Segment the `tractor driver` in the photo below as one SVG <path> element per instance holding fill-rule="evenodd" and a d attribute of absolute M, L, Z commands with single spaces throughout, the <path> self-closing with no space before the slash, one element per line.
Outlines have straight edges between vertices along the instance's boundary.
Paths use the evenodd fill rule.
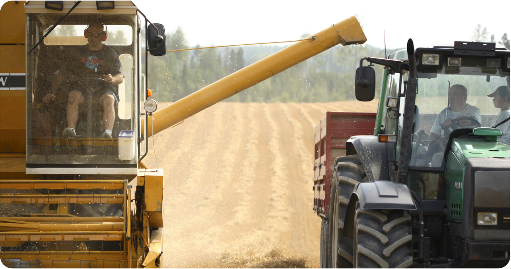
<path fill-rule="evenodd" d="M 441 137 L 444 137 L 444 133 L 441 127 L 454 127 L 452 120 L 461 117 L 470 117 L 480 123 L 481 121 L 481 114 L 480 109 L 476 107 L 466 103 L 467 99 L 467 88 L 459 84 L 451 86 L 448 92 L 448 96 L 449 106 L 441 111 L 438 115 L 430 131 L 430 141 L 435 140 Z M 461 127 L 473 125 L 472 121 L 468 119 L 460 120 L 457 125 Z"/>
<path fill-rule="evenodd" d="M 52 84 L 52 92 L 44 97 L 43 101 L 47 103 L 54 100 L 56 90 L 60 88 L 65 79 L 69 79 L 70 83 L 65 85 L 69 93 L 66 111 L 67 128 L 63 130 L 62 137 L 73 137 L 77 135 L 75 129 L 77 124 L 79 113 L 79 105 L 83 104 L 87 95 L 87 88 L 94 87 L 93 102 L 98 102 L 103 109 L 104 130 L 101 136 L 103 138 L 112 138 L 112 131 L 115 119 L 115 112 L 114 108 L 117 104 L 118 100 L 115 87 L 123 82 L 123 75 L 122 68 L 117 52 L 101 43 L 107 39 L 107 34 L 102 23 L 94 22 L 88 26 L 84 32 L 84 36 L 89 40 L 87 44 L 77 49 L 74 54 L 70 56 L 63 69 L 59 70 Z"/>
<path fill-rule="evenodd" d="M 428 159 L 431 159 L 431 167 L 437 167 L 441 165 L 442 158 L 446 143 L 446 139 L 449 134 L 450 133 L 444 134 L 444 128 L 449 128 L 469 126 L 474 125 L 474 121 L 481 122 L 481 113 L 479 108 L 466 103 L 467 99 L 467 89 L 463 85 L 458 84 L 451 86 L 448 92 L 448 98 L 449 106 L 441 111 L 438 115 L 431 129 L 429 138 L 430 142 L 428 148 Z M 465 119 L 453 122 L 455 118 L 465 117 Z"/>

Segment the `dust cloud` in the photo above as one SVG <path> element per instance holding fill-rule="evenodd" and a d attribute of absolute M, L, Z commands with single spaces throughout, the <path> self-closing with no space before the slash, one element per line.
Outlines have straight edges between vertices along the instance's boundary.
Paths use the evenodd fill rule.
<path fill-rule="evenodd" d="M 314 128 L 325 115 L 326 111 L 375 112 L 377 108 L 377 101 L 362 103 L 357 101 L 324 103 L 219 103 L 185 120 L 182 124 L 162 132 L 149 139 L 149 155 L 142 161 L 150 168 L 161 167 L 164 171 L 164 229 L 162 266 L 167 267 L 319 267 L 320 218 L 313 213 L 313 180 Z"/>

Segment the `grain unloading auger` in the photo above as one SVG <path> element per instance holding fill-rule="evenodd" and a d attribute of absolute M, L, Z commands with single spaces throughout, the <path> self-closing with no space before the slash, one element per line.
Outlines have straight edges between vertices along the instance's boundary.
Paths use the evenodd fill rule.
<path fill-rule="evenodd" d="M 165 34 L 163 25 L 150 23 L 132 2 L 43 2 L 31 1 L 27 3 L 10 1 L 3 5 L 0 17 L 0 56 L 3 60 L 0 69 L 0 114 L 2 118 L 0 125 L 0 259 L 9 267 L 161 267 L 163 228 L 163 190 L 164 182 L 162 169 L 148 169 L 141 162 L 147 152 L 147 139 L 143 139 L 154 118 L 153 131 L 157 133 L 212 105 L 323 51 L 340 43 L 344 45 L 365 43 L 366 39 L 356 19 L 352 17 L 274 54 L 156 112 L 147 120 L 151 111 L 142 112 L 141 104 L 147 101 L 148 93 L 142 70 L 144 63 L 142 44 L 147 44 L 146 55 L 160 56 L 165 54 Z M 118 99 L 112 138 L 103 138 L 104 111 L 87 101 L 80 107 L 75 137 L 63 137 L 63 131 L 67 127 L 68 87 L 79 84 L 85 98 L 91 100 L 96 88 L 104 87 L 101 79 L 66 78 L 60 87 L 54 86 L 59 73 L 65 72 L 72 55 L 92 38 L 99 38 L 116 53 L 123 71 L 123 82 L 115 88 Z M 103 62 L 100 56 L 92 55 L 80 58 L 79 62 L 94 71 L 101 70 Z M 100 22 L 105 25 L 103 35 L 86 30 L 91 22 Z M 107 31 L 122 32 L 125 39 L 110 38 Z M 140 36 L 142 26 L 148 31 L 145 38 Z"/>
<path fill-rule="evenodd" d="M 214 83 L 160 110 L 153 114 L 154 122 L 154 127 L 153 131 L 155 134 L 169 127 L 174 125 L 200 111 L 240 92 L 297 64 L 326 50 L 339 44 L 346 45 L 365 43 L 366 38 L 356 18 L 353 16 L 329 27 L 322 31 L 310 36 L 307 40 L 300 41 L 230 75 L 221 79 Z M 152 125 L 152 119 L 149 119 L 149 125 Z"/>

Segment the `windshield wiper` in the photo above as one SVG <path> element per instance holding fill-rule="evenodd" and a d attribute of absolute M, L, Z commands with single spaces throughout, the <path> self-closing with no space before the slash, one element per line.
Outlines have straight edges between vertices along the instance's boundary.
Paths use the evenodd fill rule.
<path fill-rule="evenodd" d="M 74 6 L 70 9 L 68 13 L 59 19 L 48 31 L 39 41 L 27 54 L 28 55 L 40 44 L 49 33 L 51 33 L 54 28 L 59 25 L 60 22 L 69 14 L 70 14 L 73 9 L 81 3 L 81 1 L 77 1 Z"/>

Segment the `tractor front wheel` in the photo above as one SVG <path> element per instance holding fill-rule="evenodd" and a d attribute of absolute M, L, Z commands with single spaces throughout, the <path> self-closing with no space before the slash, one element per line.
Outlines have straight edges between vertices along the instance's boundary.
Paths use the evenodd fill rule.
<path fill-rule="evenodd" d="M 353 267 L 362 268 L 401 268 L 412 267 L 413 263 L 413 253 L 411 219 L 409 212 L 405 210 L 373 210 L 361 209 L 358 200 L 355 206 L 356 209 L 354 219 L 353 240 Z"/>

